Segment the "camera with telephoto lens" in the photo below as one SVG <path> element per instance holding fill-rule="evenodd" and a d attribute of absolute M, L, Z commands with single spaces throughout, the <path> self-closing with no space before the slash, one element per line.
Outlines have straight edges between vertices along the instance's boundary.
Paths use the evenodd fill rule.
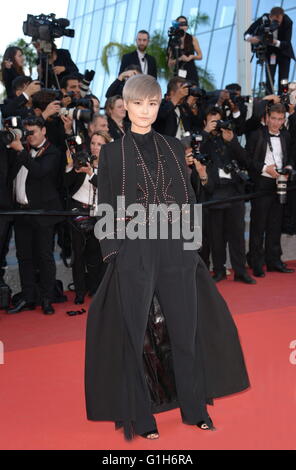
<path fill-rule="evenodd" d="M 53 14 L 47 15 L 41 14 L 36 16 L 28 14 L 27 17 L 27 21 L 23 22 L 23 31 L 24 35 L 32 37 L 32 41 L 36 41 L 39 40 L 49 42 L 53 42 L 57 38 L 64 36 L 72 38 L 75 36 L 75 31 L 72 29 L 66 29 L 70 24 L 69 20 L 64 18 L 56 19 L 56 15 L 52 13 Z"/>
<path fill-rule="evenodd" d="M 191 137 L 191 141 L 192 155 L 194 159 L 198 160 L 201 164 L 205 166 L 209 166 L 211 162 L 209 156 L 206 154 L 202 154 L 200 150 L 201 143 L 203 142 L 203 136 L 199 134 L 192 134 Z"/>
<path fill-rule="evenodd" d="M 288 182 L 286 176 L 288 176 L 290 181 L 296 181 L 296 171 L 290 166 L 288 166 L 282 169 L 276 169 L 277 173 L 279 173 L 280 176 L 277 178 L 276 183 L 277 189 L 277 193 L 279 197 L 280 204 L 286 204 L 287 202 L 287 190 Z"/>
<path fill-rule="evenodd" d="M 22 124 L 22 119 L 18 116 L 14 117 L 9 117 L 2 120 L 3 128 L 0 132 L 0 140 L 4 145 L 9 146 L 12 142 L 16 140 L 20 137 L 21 142 L 25 144 L 27 137 L 34 134 L 34 131 L 30 131 L 24 128 Z"/>
<path fill-rule="evenodd" d="M 233 131 L 235 127 L 234 123 L 230 120 L 218 120 L 217 123 L 216 130 L 219 131 L 222 129 L 226 130 L 230 130 Z"/>
<path fill-rule="evenodd" d="M 237 95 L 237 94 L 234 90 L 230 90 L 229 88 L 230 99 L 233 103 L 238 105 L 241 103 L 243 103 L 248 104 L 253 102 L 253 97 L 250 95 L 243 96 L 241 95 Z"/>
<path fill-rule="evenodd" d="M 90 84 L 94 78 L 95 74 L 95 71 L 91 70 L 92 71 L 86 70 L 84 74 L 83 78 L 80 84 L 80 93 L 82 98 L 84 98 L 89 94 L 90 90 Z"/>
<path fill-rule="evenodd" d="M 241 180 L 245 182 L 249 181 L 249 177 L 248 174 L 240 169 L 236 160 L 230 160 L 232 161 L 225 165 L 224 164 L 223 170 L 226 174 L 230 174 L 237 175 Z"/>

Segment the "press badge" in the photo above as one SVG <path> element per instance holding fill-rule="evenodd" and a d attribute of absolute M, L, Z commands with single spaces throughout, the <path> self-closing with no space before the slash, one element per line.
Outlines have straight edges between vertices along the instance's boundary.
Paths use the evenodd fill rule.
<path fill-rule="evenodd" d="M 182 69 L 179 69 L 178 74 L 178 76 L 182 78 L 186 78 L 187 76 L 187 71 Z"/>
<path fill-rule="evenodd" d="M 272 54 L 270 57 L 270 65 L 276 65 L 276 61 L 277 57 L 275 54 Z"/>

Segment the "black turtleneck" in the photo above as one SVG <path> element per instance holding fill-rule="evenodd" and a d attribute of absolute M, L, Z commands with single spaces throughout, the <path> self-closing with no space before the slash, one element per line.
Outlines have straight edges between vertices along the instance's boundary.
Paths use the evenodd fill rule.
<path fill-rule="evenodd" d="M 157 155 L 156 148 L 154 142 L 153 135 L 153 131 L 148 132 L 150 133 L 144 134 L 139 134 L 131 131 L 131 134 L 136 143 L 136 144 L 145 163 L 154 181 L 156 180 L 157 172 Z"/>

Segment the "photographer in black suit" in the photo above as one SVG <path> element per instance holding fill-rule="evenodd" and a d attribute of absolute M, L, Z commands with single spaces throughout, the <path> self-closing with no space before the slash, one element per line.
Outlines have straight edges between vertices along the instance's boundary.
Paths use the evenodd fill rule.
<path fill-rule="evenodd" d="M 33 95 L 39 92 L 41 88 L 39 81 L 32 81 L 31 77 L 23 75 L 18 77 L 13 80 L 12 85 L 12 91 L 13 95 L 11 98 L 7 98 L 1 106 L 2 117 L 19 116 L 23 119 L 27 118 L 32 112 L 32 99 Z"/>
<path fill-rule="evenodd" d="M 265 44 L 265 41 L 262 43 L 262 33 L 264 36 L 264 27 L 270 27 L 272 24 L 273 34 L 273 39 L 271 44 L 267 45 L 266 52 L 266 58 L 269 65 L 271 77 L 273 82 L 271 85 L 268 74 L 266 74 L 267 90 L 267 94 L 273 93 L 273 88 L 276 69 L 278 65 L 279 71 L 279 90 L 281 80 L 289 78 L 290 63 L 295 57 L 291 41 L 292 35 L 293 21 L 285 13 L 283 9 L 279 7 L 273 7 L 269 14 L 265 14 L 254 22 L 246 32 L 244 36 L 246 40 L 252 44 L 252 50 L 254 51 L 258 45 Z"/>
<path fill-rule="evenodd" d="M 46 64 L 41 53 L 40 44 L 40 40 L 33 43 L 39 55 L 38 66 L 38 70 L 40 79 L 45 83 L 48 78 L 47 85 L 48 88 L 60 88 L 62 79 L 69 75 L 75 74 L 79 74 L 79 69 L 72 60 L 71 55 L 69 51 L 65 49 L 58 49 L 54 43 L 52 45 L 52 51 L 49 56 L 48 63 L 49 64 L 48 71 L 48 75 L 46 75 Z"/>
<path fill-rule="evenodd" d="M 207 196 L 207 200 L 218 200 L 243 194 L 245 187 L 245 178 L 242 169 L 247 169 L 249 164 L 247 152 L 241 147 L 233 131 L 221 121 L 222 111 L 213 106 L 206 111 L 203 135 L 204 140 L 200 147 L 201 153 L 209 156 L 210 163 L 206 171 L 212 184 L 203 186 Z M 208 223 L 210 238 L 210 246 L 212 255 L 214 271 L 214 280 L 218 282 L 226 278 L 225 264 L 226 260 L 226 246 L 228 242 L 232 267 L 234 271 L 234 280 L 250 284 L 257 283 L 247 273 L 245 268 L 246 262 L 244 232 L 245 234 L 245 208 L 244 201 L 233 203 L 225 202 L 210 208 L 208 212 Z"/>
<path fill-rule="evenodd" d="M 12 182 L 9 176 L 11 162 L 6 148 L 0 140 L 0 210 L 6 211 L 12 209 Z M 6 252 L 6 241 L 8 234 L 9 228 L 12 218 L 8 216 L 0 216 L 0 285 L 4 283 L 3 276 L 4 278 L 4 273 L 3 264 L 5 260 Z"/>
<path fill-rule="evenodd" d="M 11 177 L 15 178 L 16 198 L 16 209 L 21 210 L 31 210 L 60 211 L 61 207 L 57 186 L 58 175 L 60 163 L 60 152 L 46 139 L 46 130 L 43 119 L 34 117 L 24 121 L 25 128 L 33 134 L 27 137 L 27 145 L 23 144 L 19 138 L 10 143 L 11 153 L 10 158 L 15 159 Z M 42 299 L 42 307 L 44 314 L 53 314 L 54 310 L 51 304 L 54 291 L 56 268 L 53 253 L 53 237 L 55 224 L 60 220 L 60 216 L 15 216 L 15 239 L 23 298 L 7 313 L 16 313 L 26 310 L 31 310 L 35 308 L 36 300 L 36 294 L 35 263 L 37 258 L 39 264 L 40 278 L 40 291 Z"/>
<path fill-rule="evenodd" d="M 276 183 L 280 175 L 279 172 L 292 163 L 291 140 L 288 130 L 284 127 L 286 116 L 286 108 L 281 104 L 276 104 L 271 106 L 268 110 L 266 121 L 266 126 L 262 126 L 257 130 L 251 133 L 247 140 L 247 149 L 251 161 L 250 170 L 250 174 L 255 184 L 255 191 L 270 191 L 271 194 L 252 200 L 251 220 L 250 229 L 250 246 L 248 260 L 256 277 L 264 277 L 263 265 L 266 263 L 268 271 L 276 271 L 284 273 L 290 273 L 295 271 L 288 268 L 281 260 L 281 234 L 283 211 L 284 205 L 280 203 L 279 197 L 276 190 L 277 185 Z"/>
<path fill-rule="evenodd" d="M 79 217 L 70 220 L 73 257 L 72 266 L 72 272 L 76 296 L 74 300 L 75 304 L 83 304 L 85 296 L 88 290 L 90 296 L 94 295 L 102 279 L 106 269 L 106 265 L 103 262 L 100 246 L 98 240 L 95 236 L 94 231 L 94 227 L 96 220 L 91 214 L 91 210 L 93 210 L 96 203 L 97 195 L 97 175 L 100 151 L 102 146 L 112 141 L 108 134 L 98 131 L 91 136 L 90 145 L 91 162 L 84 160 L 83 165 L 77 163 L 75 159 L 76 151 L 72 150 L 67 152 L 68 163 L 64 177 L 64 183 L 68 190 L 69 199 L 68 204 L 70 210 L 78 210 L 86 213 L 86 222 L 81 226 Z M 83 153 L 88 158 L 88 154 Z"/>
<path fill-rule="evenodd" d="M 156 62 L 154 57 L 146 53 L 146 50 L 149 44 L 150 35 L 146 30 L 142 30 L 138 32 L 136 40 L 137 48 L 134 52 L 127 54 L 123 55 L 119 72 L 119 75 L 126 70 L 129 65 L 138 65 L 142 71 L 143 74 L 153 75 L 157 79 L 157 67 Z"/>

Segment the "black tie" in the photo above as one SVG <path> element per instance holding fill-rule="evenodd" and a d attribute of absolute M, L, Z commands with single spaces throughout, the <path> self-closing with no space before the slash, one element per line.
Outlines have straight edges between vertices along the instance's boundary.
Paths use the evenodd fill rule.
<path fill-rule="evenodd" d="M 280 135 L 269 134 L 270 137 L 275 137 L 280 138 Z"/>

